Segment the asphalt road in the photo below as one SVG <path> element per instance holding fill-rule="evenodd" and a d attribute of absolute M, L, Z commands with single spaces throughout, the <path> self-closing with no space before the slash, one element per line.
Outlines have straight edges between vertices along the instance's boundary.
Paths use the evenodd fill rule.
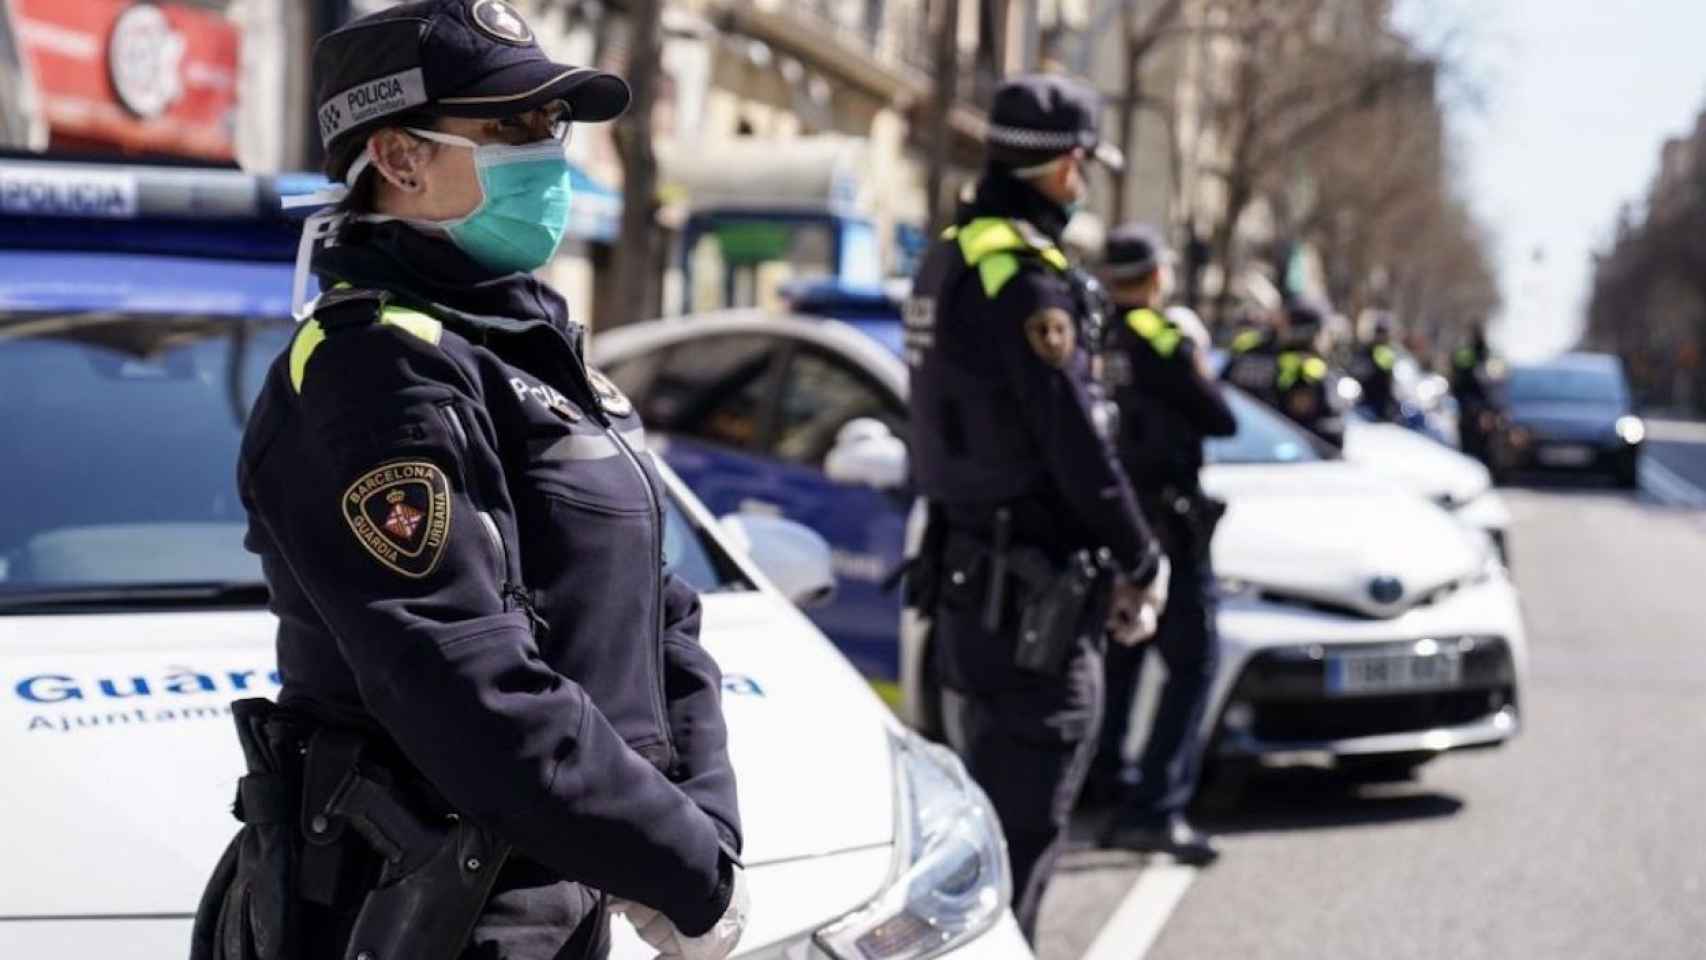
<path fill-rule="evenodd" d="M 1548 482 L 1507 492 L 1515 516 L 1513 565 L 1524 596 L 1532 644 L 1522 737 L 1500 750 L 1441 758 L 1409 784 L 1357 788 L 1309 771 L 1270 774 L 1252 784 L 1236 807 L 1201 818 L 1223 836 L 1221 863 L 1171 886 L 1166 862 L 1082 849 L 1072 853 L 1044 908 L 1041 960 L 1075 960 L 1086 955 L 1136 960 L 1145 945 L 1095 940 L 1114 914 L 1159 913 L 1150 960 L 1330 958 L 1706 958 L 1706 512 L 1666 505 L 1651 492 L 1634 497 L 1605 488 Z M 1706 428 L 1656 443 L 1653 450 L 1673 470 L 1706 485 Z"/>

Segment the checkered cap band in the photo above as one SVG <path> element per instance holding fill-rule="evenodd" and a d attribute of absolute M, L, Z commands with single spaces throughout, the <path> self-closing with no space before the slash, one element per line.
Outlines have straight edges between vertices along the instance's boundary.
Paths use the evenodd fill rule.
<path fill-rule="evenodd" d="M 1083 146 L 1092 146 L 1087 135 L 1079 132 L 1043 130 L 994 124 L 990 124 L 987 131 L 987 138 L 990 143 L 1019 150 L 1043 152 L 1047 151 L 1062 152 Z"/>

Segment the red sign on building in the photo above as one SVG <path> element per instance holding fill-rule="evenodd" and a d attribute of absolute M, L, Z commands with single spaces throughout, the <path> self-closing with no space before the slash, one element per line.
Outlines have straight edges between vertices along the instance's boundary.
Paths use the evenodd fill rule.
<path fill-rule="evenodd" d="M 234 125 L 241 40 L 239 30 L 221 15 L 196 7 L 111 0 L 12 0 L 24 58 L 35 80 L 39 102 L 50 131 L 50 149 L 109 151 L 174 155 L 219 160 L 234 159 Z"/>

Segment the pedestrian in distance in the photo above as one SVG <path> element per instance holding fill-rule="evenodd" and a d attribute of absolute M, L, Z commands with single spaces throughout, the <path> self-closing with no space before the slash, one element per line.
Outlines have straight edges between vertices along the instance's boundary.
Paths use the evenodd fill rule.
<path fill-rule="evenodd" d="M 1191 826 L 1184 813 L 1195 791 L 1203 750 L 1201 731 L 1218 660 L 1210 542 L 1225 506 L 1204 493 L 1200 483 L 1204 438 L 1234 434 L 1237 423 L 1187 318 L 1176 320 L 1163 308 L 1171 287 L 1170 254 L 1159 232 L 1144 224 L 1128 224 L 1109 232 L 1101 277 L 1115 305 L 1103 358 L 1106 382 L 1119 411 L 1116 449 L 1150 524 L 1171 562 L 1171 584 L 1153 647 L 1167 669 L 1155 715 L 1135 768 L 1128 777 L 1123 752 L 1147 648 L 1111 647 L 1106 660 L 1107 704 L 1094 774 L 1102 792 L 1119 797 L 1116 815 L 1099 840 L 1104 846 L 1167 853 L 1186 863 L 1205 864 L 1218 855 L 1210 839 Z"/>
<path fill-rule="evenodd" d="M 1061 76 L 1032 76 L 1006 83 L 993 98 L 986 170 L 956 222 L 926 251 L 904 314 L 913 410 L 913 465 L 917 487 L 930 506 L 925 541 L 908 578 L 909 606 L 932 614 L 947 738 L 991 799 L 1004 826 L 1014 877 L 1013 908 L 1026 937 L 1035 938 L 1038 909 L 1060 850 L 1067 820 L 1093 755 L 1101 716 L 1105 635 L 1130 645 L 1150 635 L 1165 602 L 1166 564 L 1098 419 L 1083 331 L 1096 328 L 1090 285 L 1058 246 L 1071 214 L 1088 196 L 1091 161 L 1120 162 L 1099 137 L 1100 100 L 1086 85 Z"/>
<path fill-rule="evenodd" d="M 278 619 L 279 702 L 243 701 L 234 708 L 249 769 L 235 809 L 244 826 L 212 877 L 196 921 L 192 958 L 402 960 L 601 958 L 609 951 L 609 914 L 619 910 L 663 957 L 721 960 L 737 945 L 747 910 L 739 815 L 721 708 L 719 668 L 698 642 L 699 597 L 662 563 L 664 489 L 629 401 L 584 361 L 582 331 L 557 293 L 530 273 L 551 258 L 568 222 L 571 179 L 565 148 L 574 123 L 608 121 L 624 111 L 630 91 L 618 76 L 548 60 L 522 16 L 501 0 L 429 0 L 392 6 L 321 37 L 313 53 L 319 124 L 337 208 L 309 219 L 298 267 L 299 296 L 311 268 L 325 293 L 299 310 L 300 330 L 268 372 L 240 448 L 239 487 L 249 520 L 247 546 L 260 556 Z"/>

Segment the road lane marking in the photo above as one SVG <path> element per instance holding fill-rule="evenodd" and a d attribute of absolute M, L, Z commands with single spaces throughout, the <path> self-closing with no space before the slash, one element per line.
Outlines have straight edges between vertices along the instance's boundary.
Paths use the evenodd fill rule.
<path fill-rule="evenodd" d="M 1155 943 L 1169 918 L 1196 879 L 1198 868 L 1170 861 L 1157 861 L 1146 866 L 1080 960 L 1142 960 Z"/>
<path fill-rule="evenodd" d="M 1641 485 L 1647 492 L 1666 505 L 1697 509 L 1706 508 L 1706 492 L 1681 476 L 1658 460 L 1650 455 L 1643 459 L 1641 467 Z"/>

